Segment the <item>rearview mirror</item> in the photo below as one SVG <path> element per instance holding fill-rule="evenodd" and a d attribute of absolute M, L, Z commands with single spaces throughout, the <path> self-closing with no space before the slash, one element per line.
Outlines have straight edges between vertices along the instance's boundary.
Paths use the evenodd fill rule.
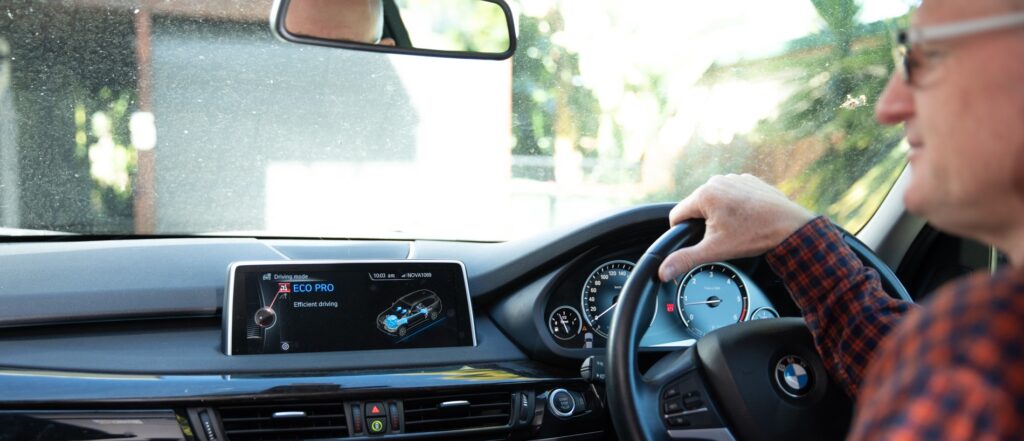
<path fill-rule="evenodd" d="M 278 37 L 290 42 L 367 51 L 460 58 L 507 59 L 514 53 L 516 44 L 514 25 L 511 10 L 504 0 L 275 0 L 270 18 L 272 29 Z"/>

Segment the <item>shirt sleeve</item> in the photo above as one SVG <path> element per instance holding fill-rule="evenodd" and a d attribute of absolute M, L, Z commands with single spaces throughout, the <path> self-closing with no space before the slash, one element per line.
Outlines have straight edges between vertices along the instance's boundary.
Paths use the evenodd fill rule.
<path fill-rule="evenodd" d="M 866 267 L 846 244 L 837 228 L 826 217 L 818 217 L 802 227 L 765 256 L 773 270 L 783 281 L 793 299 L 800 309 L 813 338 L 816 348 L 832 378 L 853 398 L 857 397 L 859 386 L 867 366 L 872 359 L 879 344 L 892 330 L 903 315 L 913 307 L 912 303 L 893 299 L 883 289 L 878 275 L 873 269 Z"/>

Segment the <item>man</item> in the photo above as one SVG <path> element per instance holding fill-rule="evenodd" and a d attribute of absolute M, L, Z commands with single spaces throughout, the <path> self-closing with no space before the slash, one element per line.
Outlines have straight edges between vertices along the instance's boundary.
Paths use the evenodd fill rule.
<path fill-rule="evenodd" d="M 875 272 L 865 268 L 843 243 L 829 221 L 811 215 L 772 187 L 749 175 L 714 177 L 671 210 L 672 224 L 694 218 L 706 219 L 707 231 L 701 243 L 668 256 L 659 273 L 666 282 L 700 263 L 764 254 L 800 307 L 829 373 L 857 402 L 850 439 L 942 439 L 975 440 L 1024 438 L 1024 107 L 1024 0 L 924 0 L 907 35 L 908 50 L 901 74 L 894 75 L 876 106 L 876 118 L 883 124 L 903 123 L 910 148 L 911 182 L 903 198 L 908 210 L 927 218 L 936 228 L 995 246 L 1008 255 L 1012 266 L 993 276 L 977 275 L 944 286 L 920 307 L 891 299 L 882 290 Z"/>
<path fill-rule="evenodd" d="M 332 40 L 340 40 L 389 46 L 395 46 L 395 41 L 390 38 L 382 38 L 384 21 L 383 0 L 291 0 L 285 15 L 285 29 L 292 34 Z"/>

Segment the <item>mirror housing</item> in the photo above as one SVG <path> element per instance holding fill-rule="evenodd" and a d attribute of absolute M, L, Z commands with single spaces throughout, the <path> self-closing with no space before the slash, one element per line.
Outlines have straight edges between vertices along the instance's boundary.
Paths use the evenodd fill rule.
<path fill-rule="evenodd" d="M 505 0 L 275 0 L 270 15 L 271 29 L 278 38 L 289 42 L 373 52 L 455 58 L 503 60 L 512 56 L 516 48 L 516 34 L 512 12 Z M 404 9 L 398 3 L 406 4 Z"/>

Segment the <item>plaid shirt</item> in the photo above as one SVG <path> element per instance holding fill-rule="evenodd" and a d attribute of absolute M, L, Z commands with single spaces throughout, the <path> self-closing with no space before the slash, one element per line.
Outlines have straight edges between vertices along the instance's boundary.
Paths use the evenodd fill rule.
<path fill-rule="evenodd" d="M 811 221 L 766 255 L 770 265 L 784 281 L 795 302 L 800 307 L 829 375 L 858 402 L 849 439 L 915 440 L 920 439 L 965 440 L 1024 439 L 1024 284 L 1024 273 L 1008 270 L 993 275 L 979 274 L 953 282 L 939 289 L 921 306 L 893 299 L 882 290 L 876 271 L 865 267 L 844 243 L 837 229 L 824 216 Z"/>

